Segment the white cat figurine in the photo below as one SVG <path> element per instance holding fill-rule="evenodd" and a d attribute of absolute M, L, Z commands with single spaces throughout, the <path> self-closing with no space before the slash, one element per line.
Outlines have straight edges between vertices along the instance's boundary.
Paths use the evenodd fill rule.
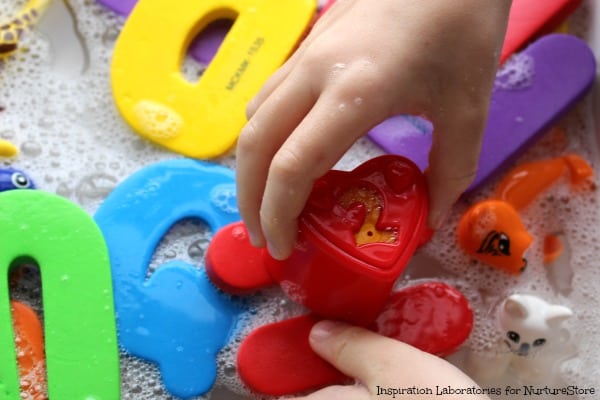
<path fill-rule="evenodd" d="M 551 304 L 536 296 L 524 294 L 513 294 L 503 301 L 497 311 L 498 323 L 502 336 L 502 350 L 493 355 L 471 354 L 469 358 L 469 371 L 475 380 L 482 381 L 489 381 L 504 375 L 510 367 L 519 380 L 530 382 L 537 382 L 543 377 L 549 377 L 560 353 L 559 349 L 564 343 L 564 338 L 562 326 L 563 322 L 572 316 L 573 312 L 569 308 L 564 306 Z"/>

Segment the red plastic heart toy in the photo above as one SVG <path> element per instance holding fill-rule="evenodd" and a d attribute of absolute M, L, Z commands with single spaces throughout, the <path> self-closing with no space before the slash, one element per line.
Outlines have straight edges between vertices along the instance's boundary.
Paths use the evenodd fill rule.
<path fill-rule="evenodd" d="M 215 284 L 228 292 L 243 293 L 278 281 L 282 288 L 293 300 L 302 304 L 321 317 L 341 320 L 365 326 L 373 322 L 386 302 L 393 285 L 418 247 L 429 239 L 431 232 L 426 225 L 428 201 L 425 179 L 419 169 L 408 159 L 393 155 L 386 155 L 369 160 L 350 172 L 331 171 L 316 181 L 306 206 L 300 217 L 298 241 L 292 254 L 287 260 L 277 261 L 271 258 L 266 251 L 254 249 L 249 245 L 245 228 L 239 223 L 224 228 L 215 235 L 207 251 L 206 266 L 209 275 Z M 241 263 L 239 257 L 241 253 L 245 254 L 246 263 Z"/>
<path fill-rule="evenodd" d="M 290 258 L 282 262 L 273 261 L 268 263 L 270 273 L 292 299 L 304 305 L 321 317 L 341 320 L 360 325 L 367 325 L 377 317 L 386 302 L 393 285 L 404 269 L 417 247 L 425 242 L 431 235 L 426 225 L 428 202 L 425 179 L 419 169 L 409 160 L 396 156 L 388 155 L 369 160 L 350 172 L 331 171 L 317 181 L 299 220 L 298 242 Z"/>
<path fill-rule="evenodd" d="M 206 254 L 206 270 L 213 283 L 228 293 L 244 294 L 278 282 L 289 298 L 309 308 L 313 313 L 259 327 L 245 338 L 238 353 L 238 370 L 243 381 L 251 390 L 270 395 L 286 395 L 342 382 L 349 379 L 311 351 L 307 336 L 315 322 L 323 318 L 341 320 L 366 327 L 438 355 L 450 354 L 468 337 L 472 324 L 472 312 L 466 299 L 455 289 L 442 283 L 428 283 L 392 293 L 393 286 L 417 248 L 429 239 L 432 232 L 426 225 L 428 200 L 424 176 L 412 161 L 397 155 L 387 155 L 370 160 L 349 172 L 331 171 L 315 182 L 313 189 L 299 220 L 299 231 L 297 243 L 291 256 L 285 261 L 273 260 L 266 250 L 252 247 L 244 224 L 240 222 L 225 226 L 214 235 Z M 412 305 L 424 311 L 422 321 L 414 311 Z"/>

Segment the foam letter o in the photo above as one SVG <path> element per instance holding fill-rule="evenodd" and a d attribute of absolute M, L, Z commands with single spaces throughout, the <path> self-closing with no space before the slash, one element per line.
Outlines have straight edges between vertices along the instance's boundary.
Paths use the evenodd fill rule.
<path fill-rule="evenodd" d="M 140 135 L 171 150 L 190 157 L 206 159 L 222 155 L 233 146 L 245 121 L 245 106 L 272 73 L 286 60 L 312 19 L 316 6 L 315 0 L 282 1 L 278 0 L 212 0 L 172 2 L 168 0 L 140 0 L 128 18 L 114 49 L 112 67 L 112 80 L 113 94 L 118 108 L 125 119 Z M 209 23 L 219 19 L 231 19 L 235 21 L 215 57 L 198 82 L 190 83 L 180 73 L 182 61 L 191 42 Z"/>

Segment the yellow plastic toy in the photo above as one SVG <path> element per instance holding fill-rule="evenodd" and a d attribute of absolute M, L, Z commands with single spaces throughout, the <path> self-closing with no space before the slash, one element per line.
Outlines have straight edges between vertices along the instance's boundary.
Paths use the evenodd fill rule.
<path fill-rule="evenodd" d="M 0 157 L 4 157 L 9 158 L 15 157 L 18 153 L 18 148 L 13 144 L 11 142 L 4 139 L 0 139 Z"/>
<path fill-rule="evenodd" d="M 49 4 L 51 0 L 30 0 L 19 12 L 14 18 L 7 22 L 0 25 L 0 59 L 7 57 L 16 51 L 18 47 L 18 42 L 22 33 L 27 29 L 31 28 L 38 20 Z"/>
<path fill-rule="evenodd" d="M 316 0 L 221 0 L 179 1 L 175 7 L 170 0 L 140 0 L 128 18 L 115 46 L 111 71 L 113 94 L 118 108 L 127 122 L 142 136 L 173 151 L 194 158 L 214 158 L 228 151 L 234 144 L 245 121 L 245 106 L 272 73 L 286 60 L 309 25 L 316 9 Z M 181 65 L 190 43 L 209 23 L 221 19 L 236 20 L 213 60 L 198 82 L 190 83 L 181 75 Z"/>

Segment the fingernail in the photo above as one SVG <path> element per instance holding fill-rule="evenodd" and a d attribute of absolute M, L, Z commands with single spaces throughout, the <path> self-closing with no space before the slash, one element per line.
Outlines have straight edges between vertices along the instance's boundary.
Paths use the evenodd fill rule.
<path fill-rule="evenodd" d="M 278 260 L 282 260 L 285 258 L 283 252 L 271 242 L 267 242 L 267 246 L 269 253 L 274 259 Z"/>
<path fill-rule="evenodd" d="M 429 222 L 429 226 L 434 230 L 439 230 L 443 225 L 445 221 L 447 216 L 445 213 L 439 212 L 435 212 L 430 215 Z"/>
<path fill-rule="evenodd" d="M 313 326 L 310 333 L 310 340 L 314 342 L 319 342 L 328 340 L 332 335 L 347 325 L 341 322 L 326 320 L 324 321 L 320 321 Z"/>
<path fill-rule="evenodd" d="M 252 246 L 257 247 L 264 247 L 264 240 L 261 235 L 257 235 L 256 233 L 249 231 L 248 230 L 248 234 L 249 240 Z"/>
<path fill-rule="evenodd" d="M 285 247 L 283 248 L 269 241 L 267 243 L 267 247 L 269 252 L 272 257 L 278 260 L 282 261 L 288 258 L 291 254 L 293 250 L 293 248 L 286 249 Z"/>

